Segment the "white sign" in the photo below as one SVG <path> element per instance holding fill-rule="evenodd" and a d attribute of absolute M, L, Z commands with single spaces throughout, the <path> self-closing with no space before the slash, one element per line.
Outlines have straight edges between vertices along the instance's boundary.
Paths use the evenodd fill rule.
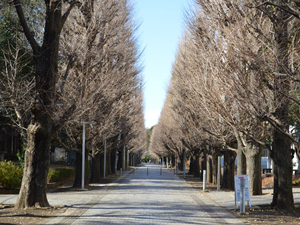
<path fill-rule="evenodd" d="M 250 207 L 251 207 L 251 200 L 250 195 L 249 180 L 248 175 L 235 175 L 235 202 L 237 209 L 238 207 L 238 202 L 240 202 L 240 192 L 241 194 L 240 185 L 240 181 L 241 179 L 245 179 L 245 201 L 247 201 L 248 202 Z"/>

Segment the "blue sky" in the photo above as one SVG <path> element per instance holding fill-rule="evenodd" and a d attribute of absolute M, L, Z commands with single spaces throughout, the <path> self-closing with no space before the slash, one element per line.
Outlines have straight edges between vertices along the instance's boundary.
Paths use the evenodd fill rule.
<path fill-rule="evenodd" d="M 191 0 L 133 0 L 135 7 L 135 19 L 141 23 L 139 30 L 139 41 L 142 48 L 145 47 L 142 59 L 144 66 L 143 74 L 145 86 L 144 91 L 144 108 L 146 128 L 149 128 L 157 123 L 163 106 L 172 70 L 172 65 L 175 59 L 176 52 L 184 27 L 184 10 L 187 9 Z"/>

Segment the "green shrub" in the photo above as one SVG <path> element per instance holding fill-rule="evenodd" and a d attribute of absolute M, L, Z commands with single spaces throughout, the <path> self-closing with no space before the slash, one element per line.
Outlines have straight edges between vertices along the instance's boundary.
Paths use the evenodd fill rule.
<path fill-rule="evenodd" d="M 56 169 L 50 169 L 48 173 L 48 182 L 60 182 L 65 180 L 75 175 L 75 169 L 73 168 L 58 168 Z"/>
<path fill-rule="evenodd" d="M 20 188 L 22 180 L 23 172 L 23 168 L 20 166 L 16 164 L 11 161 L 3 161 L 1 162 L 0 163 L 0 186 L 1 184 L 4 189 L 16 189 Z"/>
<path fill-rule="evenodd" d="M 300 178 L 296 178 L 298 179 L 294 179 L 292 182 L 293 186 L 300 186 Z"/>

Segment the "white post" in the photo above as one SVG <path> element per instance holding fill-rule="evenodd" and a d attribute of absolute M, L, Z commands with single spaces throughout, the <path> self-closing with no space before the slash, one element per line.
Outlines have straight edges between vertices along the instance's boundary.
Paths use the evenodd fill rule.
<path fill-rule="evenodd" d="M 217 179 L 217 191 L 220 191 L 220 181 L 221 167 L 221 156 L 218 156 L 218 164 Z"/>
<path fill-rule="evenodd" d="M 203 191 L 207 190 L 206 189 L 206 170 L 203 170 Z"/>
<path fill-rule="evenodd" d="M 106 154 L 107 150 L 106 146 L 107 148 L 106 143 L 106 135 L 105 133 L 104 146 L 104 161 L 103 166 L 104 166 L 103 170 L 104 168 L 103 173 L 103 178 L 107 177 L 106 176 Z"/>
<path fill-rule="evenodd" d="M 82 136 L 83 134 L 82 139 L 82 186 L 81 184 L 82 189 L 84 189 L 85 177 L 85 125 L 87 124 L 83 123 L 83 132 Z"/>
<path fill-rule="evenodd" d="M 241 189 L 240 196 L 240 212 L 241 214 L 245 213 L 245 179 L 240 179 L 240 191 Z"/>

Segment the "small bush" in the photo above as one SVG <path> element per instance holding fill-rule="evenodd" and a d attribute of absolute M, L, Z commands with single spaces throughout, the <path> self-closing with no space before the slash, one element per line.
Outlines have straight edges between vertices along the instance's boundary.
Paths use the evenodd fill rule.
<path fill-rule="evenodd" d="M 10 189 L 8 190 L 16 189 L 20 188 L 22 180 L 23 172 L 23 168 L 20 166 L 16 164 L 11 161 L 3 161 L 1 162 L 0 163 L 0 186 L 1 184 L 4 189 Z"/>
<path fill-rule="evenodd" d="M 300 186 L 300 178 L 296 179 L 295 178 L 292 182 L 293 186 Z"/>
<path fill-rule="evenodd" d="M 73 168 L 58 168 L 56 169 L 50 169 L 48 173 L 48 181 L 49 183 L 54 182 L 60 182 L 65 180 L 75 175 L 75 169 Z"/>

